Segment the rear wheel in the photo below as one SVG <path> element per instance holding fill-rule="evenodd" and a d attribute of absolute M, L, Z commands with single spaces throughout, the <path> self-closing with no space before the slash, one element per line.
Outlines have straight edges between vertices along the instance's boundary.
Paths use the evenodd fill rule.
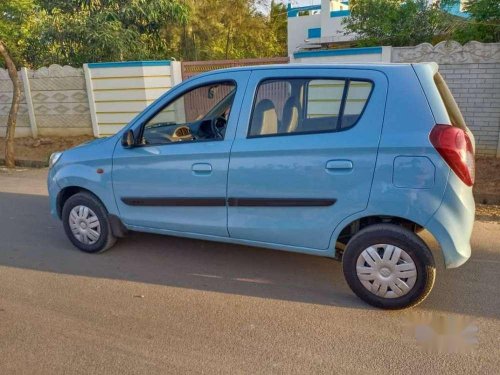
<path fill-rule="evenodd" d="M 90 253 L 95 253 L 102 252 L 113 246 L 116 241 L 111 229 L 106 209 L 103 205 L 96 197 L 89 193 L 81 192 L 70 197 L 63 206 L 62 217 L 65 232 L 72 244 L 82 251 Z"/>
<path fill-rule="evenodd" d="M 417 235 L 405 228 L 389 224 L 378 224 L 366 228 L 357 233 L 348 243 L 343 256 L 343 270 L 347 282 L 355 294 L 366 302 L 377 307 L 387 309 L 400 309 L 415 306 L 424 300 L 430 292 L 433 286 L 435 278 L 435 266 L 433 256 L 426 244 Z"/>

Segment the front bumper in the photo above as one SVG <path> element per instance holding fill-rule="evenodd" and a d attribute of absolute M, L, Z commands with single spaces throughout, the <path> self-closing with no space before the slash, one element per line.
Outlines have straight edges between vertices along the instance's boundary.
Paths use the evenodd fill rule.
<path fill-rule="evenodd" d="M 57 202 L 59 193 L 60 193 L 61 189 L 57 182 L 55 175 L 55 167 L 49 170 L 47 181 L 47 185 L 49 196 L 50 213 L 55 219 L 60 219 L 59 211 Z"/>
<path fill-rule="evenodd" d="M 444 257 L 446 268 L 457 268 L 466 262 L 471 257 L 471 251 L 470 240 L 472 233 L 475 217 L 475 204 L 471 186 L 468 187 L 451 171 L 448 184 L 440 207 L 425 226 L 428 231 L 432 233 L 440 245 Z"/>

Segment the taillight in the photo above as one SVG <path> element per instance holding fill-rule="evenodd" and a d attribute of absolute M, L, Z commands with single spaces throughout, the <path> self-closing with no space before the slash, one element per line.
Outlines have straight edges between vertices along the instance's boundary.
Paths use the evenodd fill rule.
<path fill-rule="evenodd" d="M 459 128 L 449 125 L 445 125 L 437 124 L 432 130 L 429 137 L 432 144 L 450 167 L 455 173 L 466 185 L 471 186 L 474 184 L 475 176 L 475 165 L 473 145 L 469 137 L 465 131 Z"/>

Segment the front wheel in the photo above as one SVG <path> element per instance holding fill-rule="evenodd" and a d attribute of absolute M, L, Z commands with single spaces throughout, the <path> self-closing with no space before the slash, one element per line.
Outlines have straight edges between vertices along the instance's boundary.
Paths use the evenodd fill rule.
<path fill-rule="evenodd" d="M 347 245 L 343 255 L 343 271 L 347 282 L 355 294 L 366 302 L 376 307 L 387 309 L 400 309 L 415 306 L 424 300 L 430 292 L 434 283 L 436 270 L 432 254 L 422 239 L 412 232 L 402 227 L 390 224 L 378 224 L 366 228 L 354 235 Z"/>
<path fill-rule="evenodd" d="M 62 217 L 64 228 L 67 236 L 74 246 L 80 250 L 89 253 L 97 253 L 105 251 L 114 245 L 116 239 L 112 232 L 106 210 L 102 203 L 93 195 L 85 192 L 81 192 L 70 197 L 63 206 Z"/>

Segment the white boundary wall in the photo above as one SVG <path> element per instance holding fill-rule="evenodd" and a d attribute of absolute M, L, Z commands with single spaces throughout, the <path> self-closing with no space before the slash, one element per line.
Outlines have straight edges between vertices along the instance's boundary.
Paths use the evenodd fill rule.
<path fill-rule="evenodd" d="M 86 64 L 83 69 L 54 65 L 34 71 L 22 69 L 20 73 L 23 89 L 15 137 L 35 136 L 66 136 L 87 134 L 99 137 L 114 134 L 157 98 L 182 80 L 181 63 L 168 61 L 146 61 L 92 64 Z M 476 137 L 478 154 L 500 157 L 500 43 L 488 43 L 469 42 L 463 46 L 455 42 L 442 42 L 435 46 L 426 43 L 411 47 L 374 47 L 296 52 L 291 58 L 291 63 L 405 62 L 436 61 L 440 66 L 440 70 L 447 81 L 461 109 L 468 124 Z M 12 98 L 12 86 L 6 70 L 0 69 L 0 137 L 5 135 L 7 118 Z"/>
<path fill-rule="evenodd" d="M 426 43 L 413 47 L 393 47 L 392 52 L 392 62 L 420 62 L 433 61 L 439 64 L 439 70 L 445 79 L 459 106 L 469 127 L 474 134 L 476 139 L 477 151 L 479 155 L 500 157 L 500 43 L 491 43 L 485 44 L 477 42 L 469 42 L 462 46 L 456 42 L 442 42 L 434 46 Z"/>
<path fill-rule="evenodd" d="M 160 61 L 147 61 L 143 62 L 127 62 L 92 64 L 85 64 L 82 70 L 66 66 L 53 65 L 35 71 L 22 68 L 19 74 L 22 84 L 21 104 L 19 109 L 15 137 L 21 137 L 93 135 L 97 137 L 114 134 L 156 99 L 182 80 L 181 67 L 180 62 Z M 12 85 L 6 70 L 0 69 L 0 136 L 5 136 L 7 119 L 12 99 Z"/>
<path fill-rule="evenodd" d="M 126 62 L 85 64 L 84 69 L 86 78 L 93 133 L 95 137 L 111 135 L 117 132 L 138 114 L 167 91 L 180 82 L 180 63 L 167 61 L 153 61 L 149 62 Z"/>

